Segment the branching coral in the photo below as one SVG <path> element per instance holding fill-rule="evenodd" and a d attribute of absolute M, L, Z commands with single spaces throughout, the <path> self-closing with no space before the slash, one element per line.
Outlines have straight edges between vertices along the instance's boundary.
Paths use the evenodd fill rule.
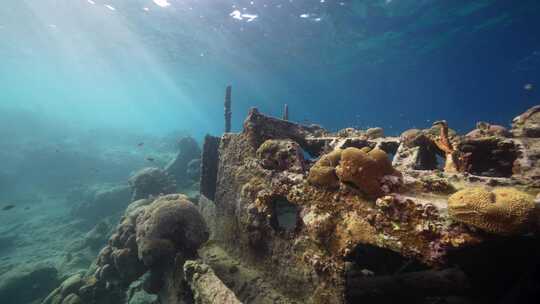
<path fill-rule="evenodd" d="M 454 220 L 465 223 L 491 233 L 506 235 L 516 234 L 524 231 L 534 216 L 535 205 L 533 197 L 514 188 L 497 188 L 491 191 L 485 188 L 479 187 L 474 187 L 462 190 L 449 197 L 448 204 L 448 210 L 449 214 Z"/>
<path fill-rule="evenodd" d="M 458 172 L 458 166 L 456 160 L 456 151 L 453 146 L 449 139 L 448 132 L 448 126 L 447 121 L 444 120 L 433 123 L 433 126 L 440 126 L 440 134 L 438 138 L 434 142 L 439 149 L 445 153 L 445 160 L 446 158 L 444 170 L 446 172 L 453 173 Z"/>

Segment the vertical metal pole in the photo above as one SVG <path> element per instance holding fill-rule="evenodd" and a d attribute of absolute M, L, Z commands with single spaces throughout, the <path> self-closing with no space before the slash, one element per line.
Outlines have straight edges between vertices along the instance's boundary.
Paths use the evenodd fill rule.
<path fill-rule="evenodd" d="M 224 112 L 225 120 L 225 132 L 227 133 L 231 132 L 231 118 L 232 114 L 231 109 L 231 94 L 232 88 L 229 84 L 226 89 L 225 102 L 225 114 Z"/>

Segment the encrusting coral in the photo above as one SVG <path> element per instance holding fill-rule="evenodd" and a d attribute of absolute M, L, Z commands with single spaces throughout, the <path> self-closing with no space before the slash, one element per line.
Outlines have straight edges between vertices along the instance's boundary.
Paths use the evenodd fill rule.
<path fill-rule="evenodd" d="M 256 152 L 258 157 L 261 161 L 263 168 L 271 170 L 280 170 L 278 171 L 288 170 L 294 172 L 302 172 L 304 167 L 304 160 L 302 150 L 300 146 L 296 142 L 288 140 L 287 141 L 273 140 L 267 140 L 260 146 Z"/>
<path fill-rule="evenodd" d="M 520 115 L 514 118 L 512 124 L 512 133 L 517 137 L 527 137 L 536 138 L 540 137 L 540 105 L 536 105 Z"/>
<path fill-rule="evenodd" d="M 481 187 L 474 187 L 460 190 L 448 198 L 448 211 L 450 216 L 455 220 L 481 229 L 487 232 L 503 235 L 511 235 L 525 231 L 528 225 L 534 216 L 535 210 L 534 198 L 529 195 L 514 188 L 504 187 L 491 190 Z"/>
<path fill-rule="evenodd" d="M 477 122 L 476 127 L 477 128 L 470 132 L 465 135 L 466 137 L 477 138 L 492 136 L 511 137 L 512 135 L 505 127 L 498 125 L 493 125 L 489 123 L 485 122 Z"/>
<path fill-rule="evenodd" d="M 342 151 L 340 163 L 336 169 L 336 173 L 340 181 L 351 183 L 370 196 L 380 196 L 385 193 L 384 188 L 383 177 L 388 176 L 401 177 L 400 173 L 394 169 L 386 153 L 382 150 L 377 148 L 373 149 L 367 153 L 361 149 L 355 148 L 347 148 Z"/>

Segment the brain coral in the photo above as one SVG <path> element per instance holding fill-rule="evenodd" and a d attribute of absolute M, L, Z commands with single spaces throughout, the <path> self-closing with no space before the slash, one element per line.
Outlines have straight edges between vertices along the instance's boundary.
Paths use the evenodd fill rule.
<path fill-rule="evenodd" d="M 173 194 L 160 197 L 150 205 L 146 207 L 144 213 L 137 218 L 137 223 L 136 227 L 139 256 L 143 261 L 145 265 L 150 267 L 157 262 L 169 257 L 176 252 L 181 252 L 186 256 L 194 255 L 197 249 L 208 239 L 209 235 L 205 222 L 197 207 L 188 200 L 186 196 L 178 194 Z"/>
<path fill-rule="evenodd" d="M 278 170 L 282 171 L 287 170 L 300 172 L 303 171 L 304 163 L 303 153 L 301 148 L 298 143 L 290 140 L 267 140 L 257 149 L 257 157 L 262 161 L 262 165 L 265 169 Z"/>
<path fill-rule="evenodd" d="M 341 157 L 342 150 L 338 149 L 331 152 L 321 157 L 310 170 L 308 177 L 308 182 L 314 185 L 325 186 L 331 188 L 337 188 L 339 185 L 339 181 L 335 171 L 336 166 L 339 164 Z"/>
<path fill-rule="evenodd" d="M 387 154 L 382 150 L 378 148 L 373 149 L 367 153 L 357 148 L 348 148 L 342 151 L 340 163 L 336 169 L 336 173 L 340 181 L 352 183 L 365 193 L 371 196 L 380 196 L 384 194 L 382 180 L 383 177 L 389 175 L 400 175 L 392 166 Z"/>
<path fill-rule="evenodd" d="M 448 202 L 448 212 L 453 219 L 481 229 L 487 232 L 503 235 L 509 235 L 523 232 L 527 227 L 534 214 L 535 205 L 533 197 L 514 188 L 497 188 L 491 191 L 485 188 L 479 187 L 473 187 L 462 190 L 449 197 Z"/>

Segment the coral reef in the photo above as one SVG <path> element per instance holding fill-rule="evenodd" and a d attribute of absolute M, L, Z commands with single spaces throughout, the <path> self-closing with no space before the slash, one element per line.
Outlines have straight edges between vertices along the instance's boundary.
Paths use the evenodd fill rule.
<path fill-rule="evenodd" d="M 77 132 L 69 132 L 61 137 L 55 135 L 47 140 L 36 136 L 37 141 L 24 144 L 33 149 L 26 151 L 24 146 L 11 147 L 8 153 L 25 152 L 17 156 L 22 162 L 24 175 L 16 175 L 18 164 L 9 164 L 14 158 L 4 157 L 6 167 L 0 169 L 2 178 L 13 178 L 0 186 L 3 190 L 1 206 L 16 206 L 12 209 L 0 213 L 0 282 L 12 280 L 17 272 L 23 275 L 22 265 L 30 269 L 41 269 L 41 264 L 46 264 L 51 269 L 55 269 L 57 279 L 43 278 L 47 283 L 36 280 L 21 280 L 21 284 L 8 299 L 0 302 L 7 304 L 39 303 L 55 284 L 76 273 L 87 270 L 99 251 L 107 242 L 119 218 L 131 201 L 132 192 L 126 181 L 126 176 L 149 163 L 146 157 L 154 159 L 153 163 L 162 166 L 177 150 L 178 139 L 187 134 L 167 138 L 142 134 L 133 130 L 125 132 L 105 135 L 102 130 L 78 137 Z M 191 186 L 198 181 L 196 160 L 192 167 L 192 178 L 186 177 Z M 77 301 L 76 297 L 65 294 L 66 302 Z M 196 199 L 196 195 L 187 189 L 181 189 Z M 200 153 L 195 156 L 200 160 Z M 29 158 L 22 157 L 28 153 Z"/>
<path fill-rule="evenodd" d="M 67 301 L 78 301 L 82 303 L 116 304 L 125 300 L 129 286 L 145 274 L 142 286 L 146 293 L 159 294 L 167 285 L 166 279 L 170 275 L 169 271 L 175 264 L 188 258 L 196 258 L 198 247 L 208 239 L 208 233 L 205 223 L 197 209 L 183 194 L 171 194 L 152 200 L 138 200 L 130 205 L 109 240 L 107 245 L 99 253 L 94 266 L 90 268 L 85 276 L 75 276 L 65 281 L 47 297 L 43 304 L 63 303 Z"/>
<path fill-rule="evenodd" d="M 447 122 L 443 120 L 444 121 L 437 121 L 432 125 L 440 127 L 440 134 L 438 138 L 434 142 L 437 147 L 445 154 L 445 162 L 444 171 L 447 172 L 454 173 L 458 172 L 458 168 L 456 152 L 449 138 L 449 134 Z"/>
<path fill-rule="evenodd" d="M 476 125 L 476 129 L 470 132 L 465 135 L 466 137 L 475 138 L 487 137 L 491 136 L 500 137 L 512 137 L 512 133 L 506 128 L 502 126 L 498 125 L 492 125 L 486 122 L 478 122 Z"/>
<path fill-rule="evenodd" d="M 460 153 L 460 170 L 476 175 L 494 177 L 510 177 L 513 173 L 514 163 L 518 156 L 518 149 L 517 145 L 514 141 L 501 137 L 483 137 L 479 138 L 466 138 L 462 140 L 457 144 L 457 148 Z"/>
<path fill-rule="evenodd" d="M 366 153 L 360 149 L 354 148 L 346 148 L 341 154 L 340 162 L 336 169 L 336 174 L 341 182 L 346 182 L 351 183 L 370 196 L 378 197 L 391 191 L 384 179 L 390 181 L 394 178 L 399 180 L 400 176 L 399 172 L 393 169 L 391 162 L 385 152 L 380 149 L 376 148 Z M 399 184 L 398 180 L 394 183 Z"/>
<path fill-rule="evenodd" d="M 138 258 L 138 247 L 136 241 L 136 218 L 143 213 L 145 205 L 130 210 L 124 216 L 109 240 L 108 245 L 101 250 L 96 260 L 96 269 L 90 277 L 86 278 L 84 286 L 81 287 L 78 294 L 86 302 L 92 303 L 102 301 L 105 303 L 113 303 L 123 298 L 123 292 L 131 283 L 148 270 Z M 108 289 L 115 291 L 110 293 Z"/>
<path fill-rule="evenodd" d="M 524 113 L 520 115 L 513 119 L 512 126 L 512 133 L 517 137 L 531 137 L 536 138 L 540 137 L 540 104 L 531 108 Z"/>
<path fill-rule="evenodd" d="M 514 188 L 496 188 L 491 191 L 482 187 L 477 187 L 473 188 L 468 188 L 457 192 L 448 198 L 448 210 L 451 217 L 456 220 L 473 226 L 492 233 L 508 235 L 524 232 L 527 228 L 534 216 L 535 209 L 535 205 L 533 197 Z"/>
<path fill-rule="evenodd" d="M 43 304 L 53 304 L 76 303 L 82 303 L 82 301 L 77 294 L 80 288 L 84 284 L 82 274 L 75 274 L 62 282 L 59 287 L 52 291 L 47 298 L 44 299 Z"/>
<path fill-rule="evenodd" d="M 335 188 L 339 187 L 339 182 L 348 183 L 353 185 L 368 195 L 373 196 L 379 196 L 392 190 L 399 186 L 401 176 L 399 172 L 394 169 L 388 156 L 384 151 L 378 148 L 372 149 L 365 147 L 361 149 L 350 147 L 343 150 L 338 149 L 322 156 L 309 171 L 308 180 L 311 184 L 331 188 Z"/>
<path fill-rule="evenodd" d="M 384 137 L 384 131 L 382 128 L 378 127 L 374 128 L 371 128 L 366 130 L 366 134 L 367 138 L 371 139 L 375 139 Z"/>
<path fill-rule="evenodd" d="M 429 129 L 405 131 L 400 138 L 387 137 L 372 130 L 369 136 L 362 130 L 346 129 L 334 134 L 317 127 L 308 127 L 265 116 L 253 108 L 244 123 L 244 131 L 238 134 L 227 133 L 220 139 L 219 158 L 202 158 L 210 166 L 217 166 L 215 198 L 201 197 L 199 203 L 211 230 L 213 245 L 203 247 L 201 257 L 242 301 L 242 290 L 236 289 L 238 269 L 256 269 L 266 285 L 250 287 L 261 293 L 276 292 L 285 303 L 340 303 L 364 300 L 375 302 L 385 299 L 424 302 L 427 295 L 440 299 L 450 296 L 461 296 L 486 297 L 489 284 L 498 278 L 478 275 L 479 262 L 494 251 L 510 254 L 510 249 L 494 241 L 501 233 L 488 234 L 473 225 L 467 225 L 455 212 L 448 198 L 459 189 L 490 186 L 508 195 L 505 206 L 518 206 L 517 201 L 508 199 L 521 196 L 498 186 L 517 186 L 531 193 L 538 193 L 536 161 L 537 142 L 532 138 L 511 138 L 502 128 L 481 126 L 483 136 L 460 136 L 444 122 L 437 123 Z M 391 270 L 383 271 L 387 260 L 375 257 L 371 262 L 361 253 L 371 247 L 377 254 L 394 256 L 395 264 Z M 504 228 L 513 232 L 504 236 L 517 237 L 530 230 L 518 220 L 512 219 Z M 310 167 L 310 159 L 304 159 L 305 166 L 290 166 L 300 158 L 294 157 L 302 150 L 319 159 Z M 232 264 L 217 261 L 217 247 L 231 257 Z M 402 278 L 412 278 L 407 291 L 397 287 Z M 356 267 L 363 279 L 348 280 Z M 202 177 L 201 183 L 213 183 L 214 179 Z M 467 267 L 467 272 L 462 272 L 449 266 Z M 525 208 L 524 217 L 532 215 L 532 208 Z M 388 291 L 384 294 L 372 293 L 373 288 Z M 510 259 L 504 261 L 510 265 L 518 261 Z M 359 290 L 359 285 L 370 288 Z M 501 288 L 500 294 L 509 291 Z M 389 155 L 395 155 L 391 163 Z"/>
<path fill-rule="evenodd" d="M 400 144 L 393 162 L 394 167 L 401 171 L 412 170 L 433 170 L 438 168 L 438 163 L 437 158 L 439 154 L 439 150 L 427 134 L 426 130 L 411 129 L 402 133 L 400 137 Z"/>
<path fill-rule="evenodd" d="M 342 150 L 338 149 L 331 152 L 322 156 L 310 169 L 308 177 L 308 180 L 311 184 L 333 188 L 339 187 L 339 180 L 335 170 L 338 165 L 341 158 Z"/>
<path fill-rule="evenodd" d="M 174 194 L 161 197 L 156 200 L 145 209 L 144 213 L 137 217 L 137 228 L 136 228 L 138 251 L 138 255 L 147 267 L 153 267 L 157 263 L 171 259 L 176 252 L 181 252 L 187 258 L 196 256 L 196 251 L 208 238 L 208 233 L 205 222 L 196 207 L 184 195 Z"/>
<path fill-rule="evenodd" d="M 282 171 L 287 170 L 294 172 L 303 172 L 304 168 L 304 162 L 302 150 L 296 142 L 290 141 L 267 140 L 260 146 L 256 152 L 258 157 L 262 162 L 262 167 L 266 169 Z"/>
<path fill-rule="evenodd" d="M 165 171 L 158 168 L 148 167 L 150 168 L 145 168 L 137 172 L 129 178 L 128 182 L 132 189 L 132 201 L 150 197 L 151 196 L 156 196 L 166 194 L 170 194 L 176 192 L 176 182 L 172 176 L 171 176 Z"/>
<path fill-rule="evenodd" d="M 540 143 L 535 137 L 512 137 L 503 127 L 490 125 L 486 123 L 478 123 L 478 129 L 467 136 L 458 136 L 449 128 L 447 137 L 443 128 L 444 123 L 440 122 L 430 129 L 421 130 L 415 129 L 404 132 L 400 138 L 401 142 L 393 162 L 394 166 L 401 171 L 421 170 L 426 171 L 446 168 L 447 173 L 454 173 L 473 174 L 468 179 L 481 180 L 489 184 L 511 184 L 517 182 L 528 185 L 537 184 L 536 177 L 540 175 L 540 170 L 538 166 L 538 155 L 540 155 Z M 444 157 L 445 162 L 444 166 L 439 165 L 439 157 Z M 518 131 L 512 129 L 511 133 L 522 134 Z M 512 180 L 496 178 L 510 178 L 511 176 Z M 529 117 L 525 113 L 522 117 Z M 534 112 L 530 110 L 526 113 Z"/>
<path fill-rule="evenodd" d="M 515 120 L 511 136 L 500 127 L 482 123 L 474 134 L 461 137 L 442 120 L 429 128 L 408 130 L 399 137 L 385 137 L 381 130 L 363 131 L 350 128 L 333 133 L 316 126 L 302 126 L 283 119 L 268 117 L 251 108 L 241 133 L 227 133 L 220 137 L 206 136 L 201 163 L 201 193 L 197 206 L 190 203 L 185 196 L 177 194 L 154 197 L 170 186 L 169 177 L 161 172 L 156 186 L 140 188 L 137 192 L 142 199 L 129 206 L 105 248 L 101 251 L 95 264 L 74 288 L 62 293 L 62 287 L 56 290 L 57 299 L 86 303 L 119 303 L 138 289 L 156 295 L 160 303 L 296 303 L 319 304 L 348 303 L 444 303 L 454 299 L 465 302 L 488 303 L 515 298 L 516 291 L 537 284 L 530 268 L 537 267 L 540 178 L 540 139 L 533 136 L 534 122 L 536 110 L 530 110 Z"/>

